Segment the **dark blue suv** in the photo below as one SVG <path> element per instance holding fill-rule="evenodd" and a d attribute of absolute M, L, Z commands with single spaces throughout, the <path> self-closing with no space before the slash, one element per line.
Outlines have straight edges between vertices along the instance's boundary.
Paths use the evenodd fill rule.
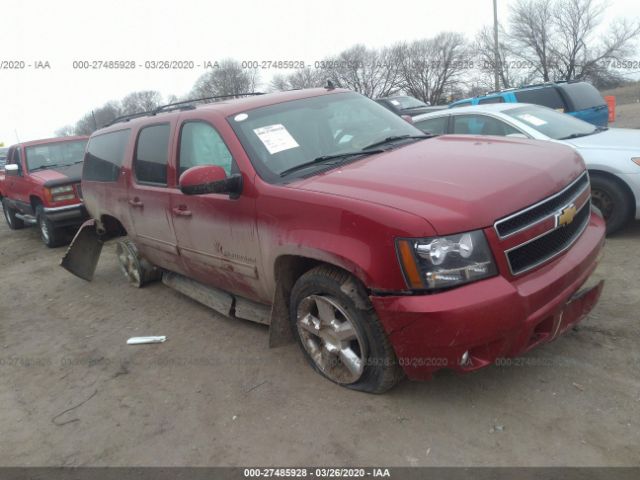
<path fill-rule="evenodd" d="M 574 116 L 593 125 L 605 127 L 608 125 L 608 108 L 606 103 L 599 91 L 589 83 L 581 81 L 572 81 L 568 82 L 558 82 L 533 85 L 489 93 L 485 95 L 458 101 L 450 104 L 450 108 L 491 103 L 527 103 L 545 106 Z"/>

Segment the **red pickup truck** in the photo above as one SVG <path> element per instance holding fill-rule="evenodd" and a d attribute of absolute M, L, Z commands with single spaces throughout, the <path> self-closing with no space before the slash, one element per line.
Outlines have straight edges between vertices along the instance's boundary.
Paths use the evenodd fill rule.
<path fill-rule="evenodd" d="M 10 147 L 7 154 L 4 176 L 0 176 L 0 199 L 8 226 L 12 229 L 21 229 L 26 225 L 37 224 L 43 241 L 49 247 L 55 247 L 64 243 L 68 238 L 64 229 L 80 226 L 88 217 L 81 200 L 80 183 L 84 153 L 88 137 L 63 137 L 19 143 Z"/>
<path fill-rule="evenodd" d="M 272 346 L 296 339 L 310 364 L 328 379 L 357 390 L 382 393 L 403 377 L 426 379 L 443 367 L 465 372 L 489 365 L 502 357 L 515 356 L 556 337 L 582 319 L 598 300 L 603 284 L 588 281 L 599 260 L 604 240 L 604 219 L 590 204 L 589 178 L 580 155 L 566 146 L 519 139 L 461 136 L 430 137 L 375 102 L 353 92 L 330 88 L 268 94 L 198 106 L 185 102 L 119 121 L 94 133 L 87 147 L 82 184 L 87 208 L 93 218 L 81 228 L 61 264 L 84 279 L 92 279 L 103 242 L 127 234 L 116 247 L 123 272 L 136 287 L 161 276 L 164 283 L 228 315 L 269 324 Z"/>

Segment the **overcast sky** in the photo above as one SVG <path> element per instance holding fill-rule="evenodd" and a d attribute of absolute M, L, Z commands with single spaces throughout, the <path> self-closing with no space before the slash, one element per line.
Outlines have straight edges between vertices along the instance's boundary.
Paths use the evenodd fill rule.
<path fill-rule="evenodd" d="M 0 69 L 0 141 L 8 145 L 16 142 L 16 131 L 21 141 L 53 136 L 54 130 L 77 120 L 86 112 L 112 99 L 116 100 L 133 91 L 151 89 L 165 94 L 185 95 L 204 70 L 151 70 L 139 67 L 133 70 L 73 70 L 73 60 L 131 60 L 143 67 L 146 60 L 188 60 L 196 64 L 231 57 L 241 60 L 296 60 L 312 63 L 358 42 L 375 47 L 432 36 L 444 30 L 463 32 L 470 38 L 481 28 L 492 23 L 492 0 L 395 0 L 388 2 L 381 0 L 236 0 L 232 1 L 194 0 L 167 1 L 159 0 L 113 0 L 106 2 L 62 0 L 4 0 L 2 4 L 2 27 L 0 31 L 0 61 L 24 61 L 27 66 L 24 70 Z M 606 12 L 605 21 L 621 16 L 640 17 L 640 0 L 612 0 Z M 499 0 L 499 17 L 506 20 L 511 0 Z M 51 69 L 40 70 L 33 67 L 39 61 L 50 63 Z M 275 71 L 263 71 L 262 78 L 269 79 Z"/>

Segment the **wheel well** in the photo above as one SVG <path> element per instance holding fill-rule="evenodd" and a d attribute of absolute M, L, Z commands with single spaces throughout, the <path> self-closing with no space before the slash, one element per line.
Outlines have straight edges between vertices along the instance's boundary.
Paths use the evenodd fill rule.
<path fill-rule="evenodd" d="M 636 200 L 632 190 L 630 188 L 625 182 L 615 175 L 605 171 L 597 170 L 591 170 L 590 168 L 589 172 L 590 176 L 599 176 L 610 179 L 610 180 L 615 182 L 621 187 L 625 194 L 630 200 L 632 211 L 632 215 L 635 216 L 636 204 Z"/>
<path fill-rule="evenodd" d="M 291 292 L 296 281 L 305 273 L 315 267 L 322 265 L 326 265 L 343 270 L 356 279 L 356 282 L 361 283 L 352 273 L 336 265 L 326 262 L 306 257 L 291 255 L 284 255 L 277 258 L 274 267 L 274 274 L 276 290 L 274 295 L 270 326 L 270 346 L 273 347 L 284 345 L 293 341 L 293 338 L 289 324 L 289 304 Z"/>
<path fill-rule="evenodd" d="M 31 196 L 30 197 L 30 204 L 34 213 L 35 213 L 37 206 L 42 205 L 43 203 L 41 199 L 38 197 L 33 195 Z"/>
<path fill-rule="evenodd" d="M 102 215 L 100 222 L 101 226 L 105 229 L 105 233 L 109 238 L 113 238 L 127 235 L 127 231 L 122 224 L 118 219 L 112 216 L 108 215 Z"/>

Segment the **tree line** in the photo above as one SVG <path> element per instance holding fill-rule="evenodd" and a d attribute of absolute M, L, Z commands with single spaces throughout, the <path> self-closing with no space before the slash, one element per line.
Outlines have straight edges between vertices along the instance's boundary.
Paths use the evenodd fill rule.
<path fill-rule="evenodd" d="M 627 83 L 629 74 L 638 73 L 639 68 L 629 69 L 639 59 L 633 57 L 637 52 L 636 41 L 640 33 L 639 19 L 619 18 L 604 26 L 602 20 L 607 4 L 598 0 L 517 0 L 511 5 L 506 23 L 499 26 L 499 42 L 497 55 L 494 47 L 493 28 L 485 27 L 471 40 L 458 32 L 444 32 L 432 37 L 375 49 L 359 44 L 332 55 L 315 65 L 275 75 L 265 85 L 257 68 L 249 68 L 234 59 L 225 59 L 197 79 L 190 92 L 182 97 L 171 96 L 165 99 L 158 91 L 133 92 L 119 101 L 111 101 L 87 113 L 74 124 L 57 130 L 58 135 L 87 135 L 119 116 L 152 110 L 163 104 L 179 100 L 224 95 L 235 95 L 261 90 L 276 91 L 324 86 L 330 79 L 335 85 L 356 91 L 373 98 L 403 93 L 433 104 L 443 104 L 459 98 L 481 94 L 494 89 L 494 72 L 497 66 L 500 88 L 510 88 L 537 82 L 576 80 L 587 80 L 602 90 Z"/>

